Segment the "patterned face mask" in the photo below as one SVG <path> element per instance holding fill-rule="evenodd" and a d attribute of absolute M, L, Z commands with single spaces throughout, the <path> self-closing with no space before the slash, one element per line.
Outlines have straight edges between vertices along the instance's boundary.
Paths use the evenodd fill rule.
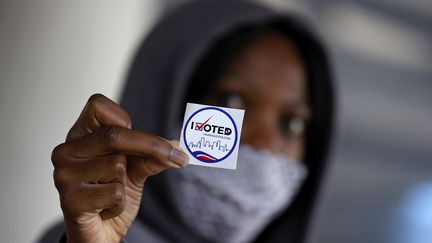
<path fill-rule="evenodd" d="M 167 171 L 168 184 L 173 201 L 183 221 L 200 236 L 211 242 L 225 242 L 229 243 L 248 242 L 254 239 L 270 222 L 287 208 L 301 185 L 307 173 L 307 169 L 304 164 L 266 150 L 259 150 L 247 145 L 241 145 L 239 149 L 238 166 L 237 170 L 216 169 L 197 166 L 189 166 L 183 169 Z"/>

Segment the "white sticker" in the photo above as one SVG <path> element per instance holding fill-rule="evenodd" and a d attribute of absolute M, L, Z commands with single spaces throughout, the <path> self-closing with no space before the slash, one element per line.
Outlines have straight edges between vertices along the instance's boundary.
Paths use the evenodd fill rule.
<path fill-rule="evenodd" d="M 238 149 L 240 141 L 244 110 L 238 109 L 210 106 L 191 103 L 187 103 L 180 139 L 180 145 L 189 156 L 190 158 L 189 164 L 230 169 L 236 169 L 238 153 Z"/>

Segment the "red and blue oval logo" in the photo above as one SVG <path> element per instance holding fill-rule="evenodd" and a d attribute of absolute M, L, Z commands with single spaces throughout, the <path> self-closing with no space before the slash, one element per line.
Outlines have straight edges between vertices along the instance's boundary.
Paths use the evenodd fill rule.
<path fill-rule="evenodd" d="M 205 107 L 194 112 L 189 118 L 184 126 L 183 135 L 183 141 L 191 155 L 200 161 L 206 163 L 215 163 L 225 160 L 234 151 L 236 144 L 237 146 L 238 133 L 237 127 L 232 117 L 225 111 L 217 107 Z"/>

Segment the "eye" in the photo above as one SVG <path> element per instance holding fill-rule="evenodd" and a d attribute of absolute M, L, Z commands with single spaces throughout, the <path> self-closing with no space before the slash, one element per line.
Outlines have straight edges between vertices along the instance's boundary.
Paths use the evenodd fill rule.
<path fill-rule="evenodd" d="M 217 96 L 216 100 L 217 104 L 217 105 L 225 107 L 241 109 L 244 109 L 245 107 L 244 102 L 240 95 L 239 95 L 232 93 L 224 92 Z"/>
<path fill-rule="evenodd" d="M 291 137 L 294 136 L 301 136 L 304 134 L 306 126 L 305 121 L 305 120 L 299 117 L 295 116 L 288 116 L 281 118 L 280 123 L 281 129 L 284 134 Z"/>

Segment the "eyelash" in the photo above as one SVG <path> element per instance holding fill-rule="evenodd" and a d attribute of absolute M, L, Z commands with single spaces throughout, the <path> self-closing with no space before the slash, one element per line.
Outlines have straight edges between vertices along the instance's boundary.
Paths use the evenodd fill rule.
<path fill-rule="evenodd" d="M 279 124 L 281 131 L 285 136 L 290 137 L 301 137 L 305 133 L 306 127 L 306 120 L 299 116 L 292 114 L 288 115 L 285 115 L 280 118 L 280 124 Z M 245 109 L 245 102 L 243 98 L 239 95 L 234 93 L 224 92 L 217 96 L 216 101 L 217 105 L 225 107 L 234 108 Z"/>
<path fill-rule="evenodd" d="M 298 116 L 292 115 L 280 118 L 280 126 L 281 130 L 286 136 L 293 137 L 299 137 L 303 135 L 306 129 L 306 124 L 305 119 L 302 118 Z"/>

